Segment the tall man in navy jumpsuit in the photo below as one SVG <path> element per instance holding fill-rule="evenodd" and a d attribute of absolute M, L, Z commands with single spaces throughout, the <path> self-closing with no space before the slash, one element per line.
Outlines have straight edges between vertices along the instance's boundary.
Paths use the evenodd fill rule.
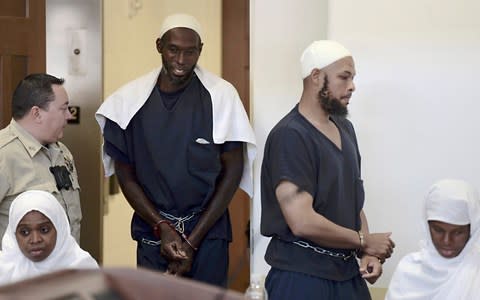
<path fill-rule="evenodd" d="M 200 25 L 193 16 L 177 14 L 165 18 L 155 47 L 161 56 L 162 63 L 161 67 L 123 86 L 108 98 L 97 112 L 96 116 L 104 136 L 104 165 L 107 176 L 116 172 L 123 193 L 135 212 L 132 221 L 131 235 L 137 243 L 137 265 L 221 286 L 226 286 L 228 266 L 228 244 L 231 239 L 231 227 L 227 208 L 238 186 L 252 196 L 252 163 L 255 151 L 255 140 L 248 118 L 236 90 L 231 84 L 199 67 L 197 63 L 203 47 Z"/>
<path fill-rule="evenodd" d="M 390 233 L 369 233 L 367 221 L 362 209 L 364 202 L 363 183 L 360 174 L 360 157 L 353 125 L 345 118 L 349 101 L 355 88 L 353 81 L 356 72 L 353 59 L 348 50 L 336 42 L 324 40 L 312 43 L 302 54 L 301 63 L 304 89 L 299 102 L 272 130 L 267 139 L 261 173 L 262 210 L 261 231 L 263 235 L 272 237 L 266 252 L 265 259 L 272 267 L 266 279 L 266 286 L 271 299 L 336 299 L 371 299 L 365 280 L 373 283 L 381 275 L 382 267 L 381 263 L 392 254 L 394 244 L 390 239 Z M 357 262 L 356 256 L 360 257 L 360 267 Z"/>

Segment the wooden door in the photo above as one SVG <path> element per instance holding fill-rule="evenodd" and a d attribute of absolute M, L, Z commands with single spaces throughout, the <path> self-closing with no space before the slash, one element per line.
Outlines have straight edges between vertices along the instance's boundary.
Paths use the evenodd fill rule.
<path fill-rule="evenodd" d="M 235 0 L 237 1 L 223 0 L 222 5 L 222 74 L 223 78 L 232 83 L 238 91 L 247 113 L 249 113 L 249 0 Z M 250 274 L 249 241 L 249 232 L 250 200 L 247 194 L 238 189 L 229 207 L 233 231 L 233 241 L 230 246 L 229 255 L 230 260 L 229 269 L 229 288 L 242 292 L 248 287 Z"/>
<path fill-rule="evenodd" d="M 10 122 L 11 116 L 11 100 L 12 94 L 19 81 L 23 79 L 28 73 L 45 72 L 46 53 L 45 38 L 45 0 L 1 0 L 0 3 L 0 128 L 5 127 Z"/>

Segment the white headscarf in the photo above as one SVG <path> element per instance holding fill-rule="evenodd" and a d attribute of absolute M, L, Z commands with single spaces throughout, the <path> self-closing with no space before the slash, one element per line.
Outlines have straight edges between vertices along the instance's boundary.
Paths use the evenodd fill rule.
<path fill-rule="evenodd" d="M 308 77 L 314 68 L 321 69 L 345 57 L 351 56 L 351 53 L 342 45 L 335 41 L 329 40 L 318 40 L 320 41 L 315 41 L 306 48 L 303 53 L 300 60 L 301 64 L 302 72 L 302 78 Z"/>
<path fill-rule="evenodd" d="M 480 286 L 480 199 L 476 190 L 466 182 L 458 180 L 441 180 L 433 185 L 426 196 L 423 226 L 425 237 L 421 244 L 421 248 L 419 252 L 412 253 L 404 257 L 400 262 L 391 280 L 386 299 L 391 300 L 403 299 L 448 300 L 463 300 L 480 299 L 480 294 L 478 290 Z M 456 257 L 448 259 L 441 256 L 435 248 L 432 241 L 428 226 L 428 220 L 435 220 L 457 225 L 463 225 L 470 224 L 470 238 L 461 253 Z"/>
<path fill-rule="evenodd" d="M 69 268 L 98 268 L 97 262 L 91 257 L 89 253 L 81 249 L 73 237 L 70 233 L 70 226 L 65 212 L 54 196 L 44 191 L 32 190 L 24 192 L 17 196 L 10 206 L 9 215 L 9 222 L 2 241 L 2 250 L 0 253 L 0 285 L 5 284 L 57 270 Z M 20 249 L 15 236 L 16 229 L 21 219 L 29 212 L 34 210 L 38 211 L 45 215 L 52 223 L 56 229 L 57 235 L 55 248 L 47 258 L 39 262 L 34 262 L 24 256 Z"/>

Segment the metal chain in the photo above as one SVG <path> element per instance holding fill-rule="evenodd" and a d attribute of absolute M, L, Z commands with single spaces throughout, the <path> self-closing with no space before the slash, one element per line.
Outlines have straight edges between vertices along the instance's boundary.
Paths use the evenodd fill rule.
<path fill-rule="evenodd" d="M 159 246 L 161 243 L 160 239 L 159 241 L 155 241 L 143 238 L 142 239 L 142 243 L 152 246 Z"/>
<path fill-rule="evenodd" d="M 181 234 L 184 233 L 185 227 L 184 223 L 188 221 L 194 217 L 197 213 L 195 213 L 195 212 L 187 216 L 183 217 L 177 217 L 173 215 L 166 213 L 162 211 L 158 211 L 161 215 L 169 220 L 174 222 L 173 225 L 174 225 L 176 230 Z"/>
<path fill-rule="evenodd" d="M 355 251 L 351 251 L 348 255 L 344 253 L 333 252 L 329 250 L 323 248 L 310 245 L 308 242 L 302 241 L 296 241 L 292 243 L 304 248 L 313 250 L 315 252 L 323 255 L 327 255 L 336 258 L 341 258 L 345 261 L 352 257 L 353 256 L 355 256 Z"/>
<path fill-rule="evenodd" d="M 166 213 L 162 211 L 159 211 L 160 214 L 167 219 L 171 221 L 172 221 L 176 231 L 183 235 L 185 227 L 184 223 L 192 219 L 197 213 L 193 213 L 187 216 L 183 217 L 177 217 L 173 215 Z M 161 240 L 157 241 L 150 240 L 148 239 L 142 238 L 142 243 L 152 246 L 158 246 L 161 244 Z"/>

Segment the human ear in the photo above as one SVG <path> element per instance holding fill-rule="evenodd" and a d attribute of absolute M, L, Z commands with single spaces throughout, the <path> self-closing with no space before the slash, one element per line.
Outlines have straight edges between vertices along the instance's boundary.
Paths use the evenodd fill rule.
<path fill-rule="evenodd" d="M 161 38 L 157 38 L 156 41 L 156 47 L 157 51 L 161 54 L 161 50 L 163 47 L 163 43 Z"/>
<path fill-rule="evenodd" d="M 310 76 L 311 76 L 313 82 L 318 86 L 323 86 L 325 78 L 325 75 L 323 71 L 317 68 L 314 68 L 311 72 Z"/>
<path fill-rule="evenodd" d="M 30 110 L 29 114 L 35 122 L 37 122 L 41 121 L 41 117 L 42 117 L 40 110 L 41 109 L 37 106 L 33 106 Z"/>

